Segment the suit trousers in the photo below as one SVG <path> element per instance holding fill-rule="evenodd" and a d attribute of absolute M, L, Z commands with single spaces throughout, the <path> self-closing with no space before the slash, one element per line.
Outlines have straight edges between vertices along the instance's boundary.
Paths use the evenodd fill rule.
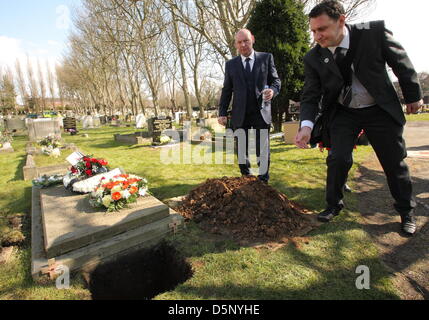
<path fill-rule="evenodd" d="M 335 207 L 342 204 L 343 194 L 343 187 L 347 180 L 348 173 L 353 163 L 352 154 L 355 143 L 359 133 L 363 129 L 376 154 L 385 173 L 390 191 L 395 201 L 394 206 L 396 210 L 401 216 L 412 215 L 416 204 L 412 196 L 412 187 L 409 169 L 404 160 L 407 156 L 405 143 L 403 137 L 403 126 L 397 123 L 387 112 L 376 105 L 371 107 L 360 109 L 355 109 L 343 107 L 339 107 L 335 116 L 329 128 L 332 147 L 331 152 L 327 159 L 328 170 L 327 175 L 326 198 L 328 206 Z"/>
<path fill-rule="evenodd" d="M 258 179 L 269 182 L 270 151 L 270 144 L 269 131 L 270 125 L 266 124 L 259 112 L 251 116 L 247 115 L 245 120 L 242 126 L 238 128 L 234 128 L 234 134 L 237 138 L 237 152 L 240 171 L 242 175 L 249 175 L 251 174 L 250 170 L 251 166 L 249 158 L 249 150 L 252 150 L 254 145 L 259 169 Z M 251 129 L 254 129 L 254 140 L 249 138 L 252 138 Z"/>

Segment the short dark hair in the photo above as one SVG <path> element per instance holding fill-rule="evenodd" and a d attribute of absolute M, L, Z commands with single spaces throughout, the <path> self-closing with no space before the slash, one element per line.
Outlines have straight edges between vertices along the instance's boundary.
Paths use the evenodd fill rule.
<path fill-rule="evenodd" d="M 339 1 L 335 0 L 326 0 L 317 5 L 313 8 L 309 14 L 309 18 L 316 18 L 324 14 L 328 15 L 330 18 L 337 21 L 340 17 L 341 15 L 345 15 L 345 11 L 343 6 Z"/>

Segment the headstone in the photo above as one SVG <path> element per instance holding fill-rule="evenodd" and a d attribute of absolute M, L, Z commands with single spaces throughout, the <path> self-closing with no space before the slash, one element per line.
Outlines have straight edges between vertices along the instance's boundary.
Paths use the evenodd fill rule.
<path fill-rule="evenodd" d="M 55 118 L 43 118 L 41 119 L 29 119 L 27 124 L 28 128 L 29 140 L 32 141 L 38 141 L 45 138 L 49 135 L 54 135 L 58 138 L 61 138 L 61 129 L 60 120 Z"/>
<path fill-rule="evenodd" d="M 104 115 L 105 116 L 101 116 L 100 119 L 100 121 L 101 125 L 105 125 L 107 123 L 108 119 L 108 117 Z"/>
<path fill-rule="evenodd" d="M 6 126 L 7 130 L 13 132 L 11 131 L 25 130 L 26 128 L 24 119 L 14 118 L 10 118 L 12 119 L 5 119 Z"/>
<path fill-rule="evenodd" d="M 63 123 L 64 129 L 66 132 L 70 132 L 68 131 L 71 130 L 77 131 L 77 128 L 76 119 L 77 118 L 67 117 L 63 119 Z"/>
<path fill-rule="evenodd" d="M 96 128 L 100 127 L 101 123 L 100 118 L 99 116 L 94 116 L 93 119 L 93 126 Z"/>
<path fill-rule="evenodd" d="M 144 128 L 146 125 L 146 120 L 147 122 L 146 118 L 143 113 L 139 113 L 136 118 L 136 128 L 139 129 Z"/>
<path fill-rule="evenodd" d="M 149 134 L 152 138 L 153 144 L 157 144 L 161 143 L 160 138 L 162 134 L 163 131 L 168 129 L 172 129 L 172 122 L 171 117 L 160 117 L 156 118 L 152 118 L 148 120 L 148 128 Z"/>
<path fill-rule="evenodd" d="M 86 115 L 88 116 L 83 117 L 82 121 L 82 125 L 83 129 L 87 129 L 95 127 L 94 126 L 93 117 L 90 115 Z"/>
<path fill-rule="evenodd" d="M 175 115 L 175 122 L 181 125 L 183 125 L 184 117 L 186 113 L 184 112 L 176 112 Z"/>

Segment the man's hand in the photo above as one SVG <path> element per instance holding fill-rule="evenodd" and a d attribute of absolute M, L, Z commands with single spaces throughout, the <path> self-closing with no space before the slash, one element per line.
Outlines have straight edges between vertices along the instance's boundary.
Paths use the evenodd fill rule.
<path fill-rule="evenodd" d="M 420 100 L 420 101 L 412 103 L 406 105 L 407 107 L 407 114 L 416 114 L 418 112 L 422 105 L 423 104 L 423 100 Z"/>
<path fill-rule="evenodd" d="M 311 133 L 312 129 L 309 127 L 303 126 L 298 132 L 295 138 L 295 145 L 299 148 L 303 149 L 307 149 L 309 148 L 308 143 L 309 142 L 311 137 Z"/>
<path fill-rule="evenodd" d="M 218 117 L 218 123 L 221 125 L 226 126 L 227 122 L 227 117 Z"/>
<path fill-rule="evenodd" d="M 263 92 L 263 99 L 267 101 L 272 100 L 274 95 L 274 91 L 271 89 L 265 89 Z"/>

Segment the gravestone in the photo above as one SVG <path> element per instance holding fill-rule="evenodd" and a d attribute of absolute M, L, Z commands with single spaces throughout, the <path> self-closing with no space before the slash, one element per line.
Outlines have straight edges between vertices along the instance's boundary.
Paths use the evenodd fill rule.
<path fill-rule="evenodd" d="M 87 129 L 95 127 L 94 126 L 93 117 L 89 115 L 88 115 L 84 117 L 83 117 L 82 121 L 82 125 L 83 129 Z"/>
<path fill-rule="evenodd" d="M 5 122 L 7 130 L 11 132 L 17 131 L 21 131 L 26 130 L 25 120 L 23 119 L 16 118 L 12 118 L 10 119 L 5 119 Z"/>
<path fill-rule="evenodd" d="M 93 119 L 93 125 L 95 128 L 99 128 L 101 125 L 100 117 L 98 116 L 94 116 Z"/>
<path fill-rule="evenodd" d="M 156 243 L 172 232 L 176 232 L 183 222 L 183 218 L 157 199 L 149 195 L 138 199 L 136 203 L 132 203 L 129 207 L 118 212 L 107 213 L 102 210 L 96 210 L 90 206 L 85 195 L 78 195 L 66 190 L 61 186 L 46 189 L 32 188 L 32 265 L 31 270 L 32 276 L 36 281 L 51 259 L 52 264 L 67 266 L 72 271 L 85 269 L 93 267 L 101 262 L 114 259 L 119 254 L 131 252 Z"/>
<path fill-rule="evenodd" d="M 136 127 L 137 129 L 141 129 L 145 127 L 146 125 L 146 120 L 147 122 L 146 118 L 143 113 L 139 113 L 136 118 Z"/>
<path fill-rule="evenodd" d="M 55 118 L 44 118 L 40 119 L 28 119 L 27 125 L 28 129 L 29 139 L 31 141 L 37 141 L 41 140 L 45 138 L 49 135 L 54 135 L 58 138 L 61 138 L 61 124 L 59 119 Z"/>
<path fill-rule="evenodd" d="M 63 120 L 64 131 L 69 132 L 69 130 L 72 130 L 77 131 L 77 127 L 76 118 L 69 117 L 65 117 Z"/>
<path fill-rule="evenodd" d="M 173 128 L 172 124 L 172 120 L 171 117 L 160 117 L 156 118 L 156 117 L 148 120 L 148 130 L 154 144 L 160 144 L 160 138 L 164 130 L 171 129 Z"/>

